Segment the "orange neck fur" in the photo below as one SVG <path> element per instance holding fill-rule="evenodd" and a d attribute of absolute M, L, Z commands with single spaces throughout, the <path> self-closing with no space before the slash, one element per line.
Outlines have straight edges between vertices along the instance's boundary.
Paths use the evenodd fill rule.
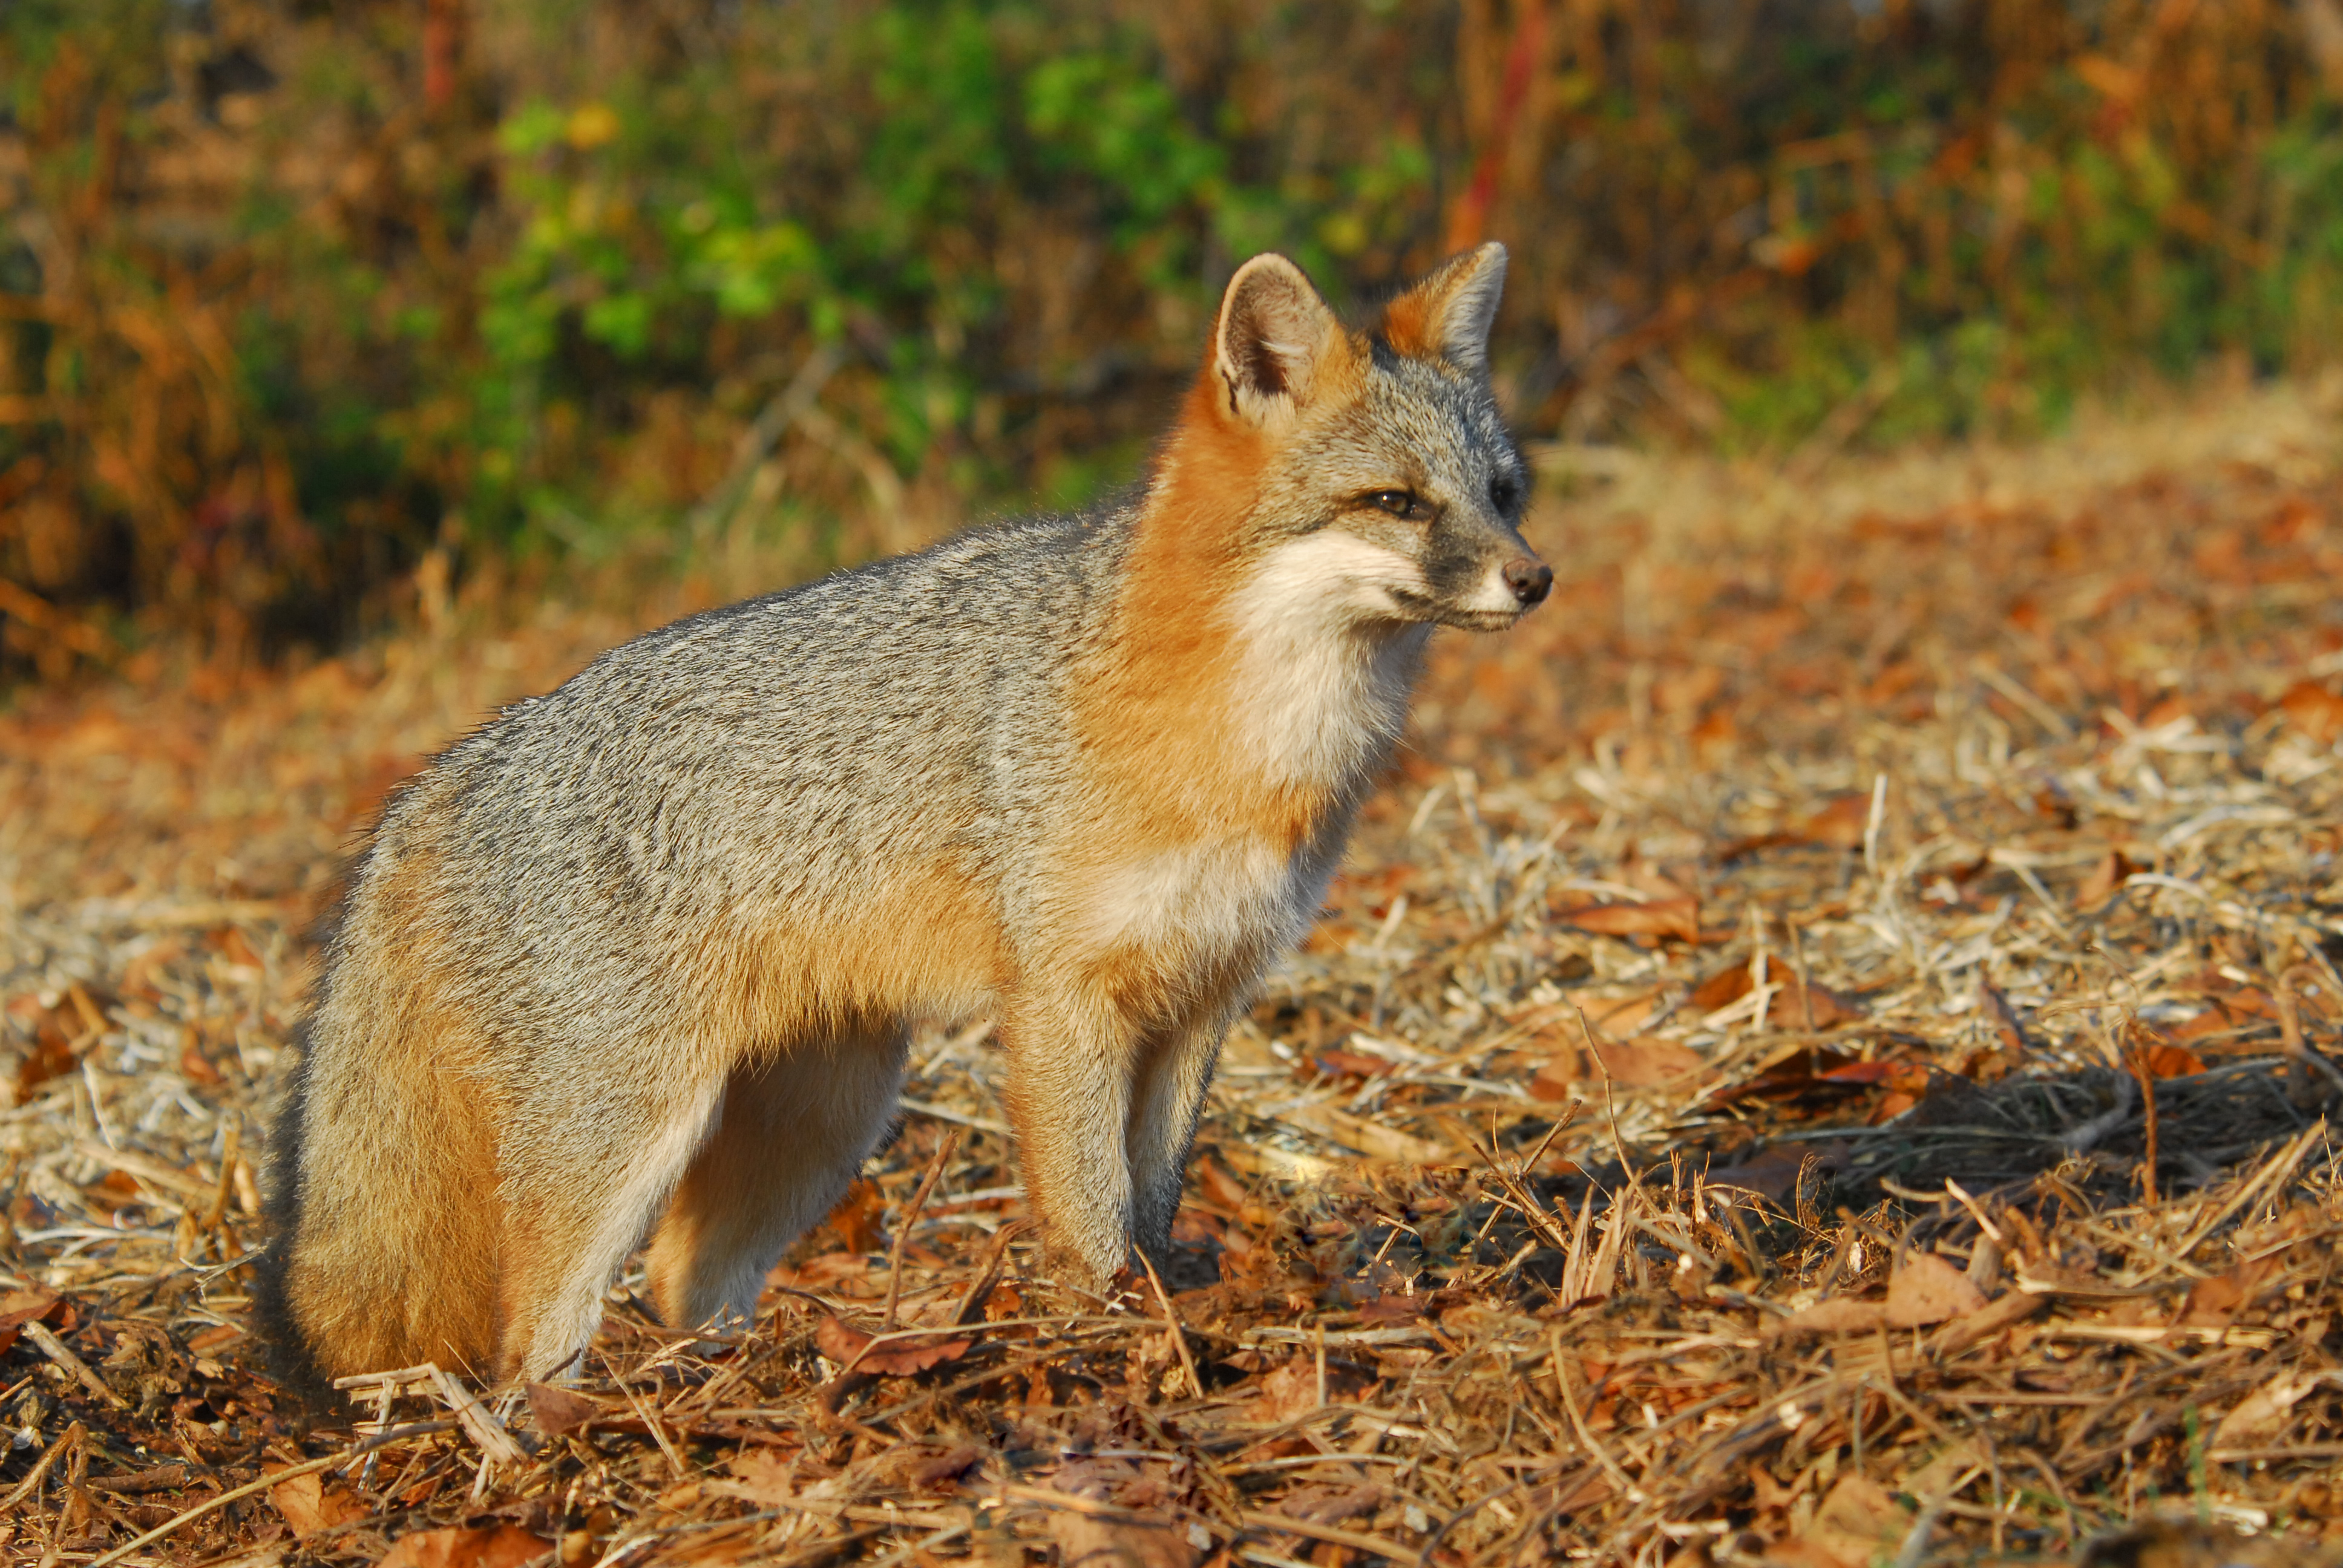
<path fill-rule="evenodd" d="M 1262 475 L 1278 454 L 1275 436 L 1235 424 L 1222 411 L 1217 380 L 1209 368 L 1192 387 L 1139 518 L 1106 651 L 1081 705 L 1082 738 L 1098 783 L 1129 803 L 1133 828 L 1176 840 L 1202 832 L 1253 831 L 1298 845 L 1317 828 L 1331 803 L 1324 792 L 1272 780 L 1239 745 L 1232 711 L 1239 669 L 1229 602 L 1243 583 L 1242 530 L 1259 503 Z"/>

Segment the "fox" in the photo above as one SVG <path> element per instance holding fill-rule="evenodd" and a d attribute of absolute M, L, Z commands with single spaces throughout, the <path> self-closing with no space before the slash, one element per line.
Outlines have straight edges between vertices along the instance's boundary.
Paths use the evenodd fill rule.
<path fill-rule="evenodd" d="M 548 694 L 518 701 L 437 756 L 391 796 L 356 852 L 273 1134 L 262 1320 L 297 1382 L 430 1362 L 490 1382 L 563 1376 L 596 1333 L 608 1284 L 639 1247 L 658 1313 L 682 1332 L 753 1318 L 768 1273 L 799 1236 L 827 1215 L 894 1125 L 911 1030 L 992 1019 L 1008 1069 L 1004 1101 L 1051 1279 L 1093 1292 L 1168 1251 L 1192 1143 L 1225 1037 L 1269 970 L 1312 923 L 1364 799 L 1395 753 L 1432 629 L 1504 630 L 1548 595 L 1554 574 L 1521 535 L 1531 476 L 1494 400 L 1487 350 L 1508 258 L 1494 242 L 1445 262 L 1353 328 L 1285 256 L 1254 256 L 1226 284 L 1202 363 L 1143 477 L 1119 503 L 977 528 L 938 545 L 677 621 L 607 652 Z"/>

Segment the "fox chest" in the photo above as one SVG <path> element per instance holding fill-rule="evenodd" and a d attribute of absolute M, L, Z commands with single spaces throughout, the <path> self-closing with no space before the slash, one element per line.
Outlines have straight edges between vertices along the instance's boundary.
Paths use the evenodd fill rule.
<path fill-rule="evenodd" d="M 1151 968 L 1175 970 L 1257 966 L 1300 939 L 1314 918 L 1333 868 L 1334 853 L 1306 845 L 1297 849 L 1265 838 L 1247 836 L 1135 855 L 1106 869 L 1089 882 L 1079 921 L 1093 950 L 1142 959 Z"/>

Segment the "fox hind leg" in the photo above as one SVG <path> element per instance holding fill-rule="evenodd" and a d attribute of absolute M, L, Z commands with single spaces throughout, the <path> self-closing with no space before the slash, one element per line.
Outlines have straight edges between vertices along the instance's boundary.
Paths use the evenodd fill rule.
<path fill-rule="evenodd" d="M 501 1374 L 542 1379 L 558 1373 L 578 1358 L 601 1321 L 604 1290 L 651 1223 L 707 1137 L 722 1082 L 691 1084 L 657 1103 L 604 1107 L 589 1122 L 563 1121 L 541 1135 L 554 1149 L 508 1152 L 505 1164 L 506 1232 Z"/>
<path fill-rule="evenodd" d="M 830 1211 L 891 1121 L 904 1067 L 908 1032 L 891 1027 L 797 1046 L 757 1065 L 738 1070 L 726 1084 L 713 1131 L 673 1192 L 650 1248 L 650 1275 L 659 1312 L 671 1327 L 693 1330 L 727 1318 L 752 1318 L 766 1275 L 792 1241 Z"/>

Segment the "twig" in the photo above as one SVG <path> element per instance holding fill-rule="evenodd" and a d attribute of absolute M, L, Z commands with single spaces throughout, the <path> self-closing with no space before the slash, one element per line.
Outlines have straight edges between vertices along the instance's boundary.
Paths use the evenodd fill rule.
<path fill-rule="evenodd" d="M 54 1362 L 83 1384 L 105 1403 L 116 1410 L 129 1410 L 130 1405 L 36 1318 L 22 1323 L 22 1332 Z"/>
<path fill-rule="evenodd" d="M 85 1435 L 84 1424 L 75 1421 L 55 1441 L 21 1482 L 0 1501 L 0 1513 L 14 1508 L 35 1492 L 49 1470 L 70 1445 L 77 1443 Z"/>
<path fill-rule="evenodd" d="M 1620 1489 L 1623 1495 L 1633 1495 L 1636 1483 L 1596 1440 L 1577 1403 L 1570 1386 L 1561 1326 L 1555 1323 L 1550 1329 L 1554 1372 L 1557 1388 L 1574 1431 L 1586 1449 Z"/>
<path fill-rule="evenodd" d="M 2145 1044 L 2135 1034 L 2130 1053 L 2130 1064 L 2138 1082 L 2145 1117 L 2145 1147 L 2141 1169 L 2143 1205 L 2151 1209 L 2158 1206 L 2157 1167 L 2158 1156 L 2158 1110 L 2153 1072 Z"/>
<path fill-rule="evenodd" d="M 128 1543 L 94 1560 L 85 1568 L 108 1568 L 140 1549 L 232 1503 L 299 1476 L 336 1468 L 390 1443 L 454 1429 L 458 1423 L 451 1418 L 412 1424 L 367 1439 L 341 1452 L 271 1473 L 188 1510 Z"/>
<path fill-rule="evenodd" d="M 882 1320 L 882 1332 L 895 1328 L 900 1301 L 900 1275 L 904 1251 L 910 1232 L 930 1195 L 962 1139 L 958 1128 L 948 1129 L 897 1226 L 890 1252 L 889 1286 Z"/>
<path fill-rule="evenodd" d="M 1202 1399 L 1205 1391 L 1174 1306 L 1152 1261 L 1141 1250 L 1138 1256 L 1163 1309 L 1167 1333 L 1176 1352 L 1194 1396 Z M 1320 1400 L 1322 1404 L 1322 1368 L 1323 1348 L 1322 1338 L 1320 1346 L 1322 1392 Z"/>

